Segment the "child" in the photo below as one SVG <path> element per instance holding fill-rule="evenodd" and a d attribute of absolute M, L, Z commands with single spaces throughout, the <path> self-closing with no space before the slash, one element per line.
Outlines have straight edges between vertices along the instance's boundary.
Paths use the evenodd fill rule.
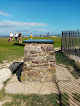
<path fill-rule="evenodd" d="M 33 36 L 31 32 L 30 38 L 32 39 Z"/>

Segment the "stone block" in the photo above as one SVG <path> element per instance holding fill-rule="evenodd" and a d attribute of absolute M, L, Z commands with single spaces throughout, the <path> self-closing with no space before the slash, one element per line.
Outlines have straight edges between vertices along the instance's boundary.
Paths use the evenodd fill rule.
<path fill-rule="evenodd" d="M 46 51 L 54 51 L 54 48 L 52 47 L 48 47 L 47 46 Z"/>
<path fill-rule="evenodd" d="M 23 70 L 26 71 L 30 71 L 31 68 L 26 66 L 26 68 L 24 65 Z"/>
<path fill-rule="evenodd" d="M 30 51 L 30 54 L 36 54 L 38 52 L 34 51 Z"/>
<path fill-rule="evenodd" d="M 52 73 L 56 73 L 56 71 L 55 67 L 50 67 L 49 71 Z"/>
<path fill-rule="evenodd" d="M 32 63 L 37 64 L 39 64 L 39 61 L 32 61 Z"/>
<path fill-rule="evenodd" d="M 52 81 L 55 79 L 53 78 L 55 73 L 56 73 L 55 64 L 55 55 L 54 51 L 53 44 L 43 44 L 35 43 L 31 43 L 29 44 L 25 44 L 25 48 L 24 57 L 25 55 L 24 60 L 24 65 L 23 69 L 24 75 L 26 78 L 23 79 L 25 79 L 29 82 L 35 82 L 33 81 L 44 82 Z"/>

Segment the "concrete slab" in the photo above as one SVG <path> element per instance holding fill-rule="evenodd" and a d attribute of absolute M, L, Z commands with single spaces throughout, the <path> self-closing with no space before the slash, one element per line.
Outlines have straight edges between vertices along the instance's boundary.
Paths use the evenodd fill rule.
<path fill-rule="evenodd" d="M 17 78 L 16 74 L 13 76 L 11 80 L 10 80 L 5 88 L 5 92 L 15 94 L 42 94 L 42 95 L 54 93 L 58 93 L 62 92 L 69 93 L 80 93 L 80 88 L 79 84 L 70 73 L 66 68 L 61 66 L 57 66 L 56 68 L 56 72 L 58 81 L 57 83 L 51 82 L 26 82 L 28 81 L 24 82 L 19 82 Z"/>
<path fill-rule="evenodd" d="M 25 83 L 25 90 L 24 94 L 39 94 L 40 89 L 42 85 L 42 83 L 38 82 L 28 82 L 30 83 Z"/>
<path fill-rule="evenodd" d="M 53 82 L 49 82 L 50 88 L 52 93 L 58 93 L 58 90 L 55 83 Z"/>
<path fill-rule="evenodd" d="M 24 84 L 18 81 L 14 82 L 9 82 L 5 88 L 5 92 L 8 93 L 16 94 L 20 94 L 24 93 L 25 88 L 23 87 L 25 87 Z"/>
<path fill-rule="evenodd" d="M 55 94 L 55 90 L 56 88 L 55 84 L 54 84 L 50 82 L 42 82 L 44 83 L 40 82 L 19 82 L 16 75 L 14 75 L 11 80 L 10 80 L 5 88 L 5 92 L 7 93 L 18 94 L 24 93 L 22 94 L 41 94 L 45 95 L 46 94 L 50 94 L 54 92 Z M 55 87 L 54 89 L 54 85 L 55 86 Z"/>
<path fill-rule="evenodd" d="M 47 94 L 51 94 L 52 93 L 50 87 L 49 82 L 45 82 L 47 83 L 43 83 L 41 87 L 40 92 L 39 94 L 43 94 L 43 95 Z"/>
<path fill-rule="evenodd" d="M 74 81 L 70 81 L 72 82 L 58 82 L 58 85 L 61 92 L 70 93 L 79 93 L 80 95 L 80 86 Z"/>
<path fill-rule="evenodd" d="M 10 83 L 13 82 L 11 83 L 15 82 L 19 82 L 18 78 L 17 77 L 15 73 L 14 76 L 11 78 Z"/>
<path fill-rule="evenodd" d="M 56 65 L 56 74 L 57 80 L 62 81 L 69 81 L 74 80 L 74 78 L 68 70 L 68 69 L 59 65 Z"/>
<path fill-rule="evenodd" d="M 4 68 L 2 69 L 0 69 L 0 82 L 4 82 L 5 81 L 9 78 L 11 78 L 12 75 L 10 69 Z"/>

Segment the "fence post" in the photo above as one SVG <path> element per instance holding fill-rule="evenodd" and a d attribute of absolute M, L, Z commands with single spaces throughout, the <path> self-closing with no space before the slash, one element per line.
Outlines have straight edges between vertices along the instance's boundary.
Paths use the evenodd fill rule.
<path fill-rule="evenodd" d="M 63 32 L 62 30 L 62 34 L 61 45 L 61 51 L 63 51 Z"/>

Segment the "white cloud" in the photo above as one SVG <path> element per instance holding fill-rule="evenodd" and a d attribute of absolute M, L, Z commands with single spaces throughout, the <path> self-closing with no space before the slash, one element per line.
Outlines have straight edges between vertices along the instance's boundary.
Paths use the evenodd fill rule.
<path fill-rule="evenodd" d="M 48 25 L 44 23 L 27 22 L 22 22 L 8 21 L 0 21 L 0 35 L 9 34 L 10 32 L 14 32 L 12 33 L 16 32 L 20 32 L 24 34 L 30 34 L 32 31 L 32 33 L 35 32 L 37 27 L 44 27 Z"/>
<path fill-rule="evenodd" d="M 12 16 L 0 10 L 0 15 L 12 17 Z"/>
<path fill-rule="evenodd" d="M 17 22 L 13 21 L 0 21 L 0 26 L 46 26 L 48 25 L 44 23 L 40 23 L 30 22 L 19 22 L 15 21 Z"/>
<path fill-rule="evenodd" d="M 40 28 L 35 30 L 37 32 L 54 32 L 54 30 L 46 28 Z"/>

